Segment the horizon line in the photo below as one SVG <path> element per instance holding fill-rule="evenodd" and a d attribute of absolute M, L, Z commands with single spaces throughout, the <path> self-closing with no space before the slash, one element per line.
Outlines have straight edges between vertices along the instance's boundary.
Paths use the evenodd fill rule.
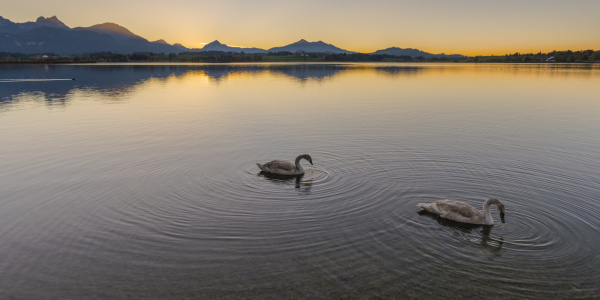
<path fill-rule="evenodd" d="M 554 46 L 552 50 L 544 50 L 538 49 L 546 47 L 540 47 L 536 50 L 532 50 L 531 47 L 524 46 L 520 48 L 530 48 L 526 50 L 512 50 L 490 51 L 473 50 L 467 49 L 464 51 L 452 51 L 452 52 L 445 50 L 438 51 L 432 50 L 425 50 L 429 48 L 409 47 L 404 48 L 396 45 L 394 45 L 374 50 L 364 50 L 368 47 L 361 47 L 361 50 L 349 50 L 330 43 L 324 42 L 322 38 L 315 42 L 321 42 L 335 47 L 341 50 L 355 53 L 366 54 L 372 54 L 378 51 L 385 50 L 392 48 L 396 48 L 405 50 L 410 49 L 421 51 L 433 55 L 459 55 L 471 57 L 482 56 L 502 56 L 511 55 L 516 53 L 525 54 L 531 54 L 556 52 L 571 51 L 588 51 L 586 50 L 599 51 L 591 47 L 575 47 L 571 48 L 567 46 L 558 48 Z M 50 17 L 39 16 L 35 21 L 18 22 L 14 22 L 9 19 L 2 17 L 5 19 L 16 24 L 21 24 L 29 22 L 36 23 L 38 18 L 51 19 L 55 19 L 70 29 L 81 28 L 87 28 L 108 23 L 114 24 L 122 27 L 132 33 L 135 34 L 126 27 L 115 22 L 104 22 L 88 26 L 81 26 L 71 27 L 65 24 L 55 15 Z M 197 47 L 189 47 L 190 43 L 189 42 L 181 43 L 183 42 L 168 43 L 165 38 L 161 38 L 154 40 L 150 40 L 140 35 L 139 36 L 150 42 L 163 41 L 172 46 L 180 45 L 189 50 L 201 50 L 208 44 L 213 43 L 196 42 L 197 44 L 202 45 L 201 48 Z M 236 46 L 220 42 L 218 42 L 228 47 L 252 49 L 251 48 L 267 51 L 273 48 L 285 47 L 303 40 L 308 41 L 304 37 L 299 40 L 282 46 L 275 46 L 265 49 L 264 47 L 256 46 Z M 219 39 L 215 39 L 214 41 L 219 41 Z M 495 54 L 499 52 L 502 54 Z M 314 41 L 309 43 L 315 43 Z"/>

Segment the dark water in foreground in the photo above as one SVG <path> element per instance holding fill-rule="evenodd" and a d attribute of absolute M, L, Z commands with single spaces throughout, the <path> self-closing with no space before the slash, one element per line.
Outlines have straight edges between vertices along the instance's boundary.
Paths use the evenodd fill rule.
<path fill-rule="evenodd" d="M 600 67 L 587 65 L 417 64 L 271 65 L 116 65 L 0 66 L 0 299 L 244 298 L 454 298 L 458 297 L 568 299 L 600 297 Z M 465 201 L 479 208 L 487 197 L 501 198 L 507 209 L 505 226 L 469 227 L 420 213 L 416 203 L 448 199 Z M 278 159 L 292 160 L 299 154 L 310 153 L 314 163 L 301 178 L 272 178 L 259 173 L 255 163 Z"/>

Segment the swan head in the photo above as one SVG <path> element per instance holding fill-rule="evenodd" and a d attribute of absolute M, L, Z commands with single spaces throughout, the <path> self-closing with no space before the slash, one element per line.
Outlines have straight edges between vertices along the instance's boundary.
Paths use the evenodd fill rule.
<path fill-rule="evenodd" d="M 313 164 L 312 159 L 310 155 L 306 154 L 303 154 L 299 156 L 299 158 L 307 160 L 312 166 Z"/>
<path fill-rule="evenodd" d="M 499 201 L 500 200 L 493 198 L 489 198 L 491 199 L 486 200 L 484 204 L 484 211 L 485 209 L 486 211 L 490 205 L 495 205 L 497 210 L 499 211 L 502 224 L 503 223 L 505 223 L 505 208 L 504 204 Z"/>
<path fill-rule="evenodd" d="M 504 223 L 505 223 L 505 208 L 503 204 L 502 203 L 498 203 L 496 206 L 500 213 L 501 222 Z"/>

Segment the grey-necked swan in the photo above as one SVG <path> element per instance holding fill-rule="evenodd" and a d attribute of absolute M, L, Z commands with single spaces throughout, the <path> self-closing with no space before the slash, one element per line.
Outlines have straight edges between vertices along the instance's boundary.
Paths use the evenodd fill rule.
<path fill-rule="evenodd" d="M 463 202 L 446 200 L 437 201 L 430 203 L 419 203 L 416 205 L 431 213 L 438 214 L 440 217 L 458 222 L 473 224 L 488 225 L 493 225 L 494 223 L 490 210 L 490 205 L 495 205 L 497 210 L 500 212 L 500 216 L 502 223 L 505 223 L 505 207 L 498 199 L 490 198 L 485 201 L 483 205 L 483 212 L 479 211 L 475 208 Z"/>
<path fill-rule="evenodd" d="M 313 164 L 312 159 L 309 154 L 303 154 L 296 157 L 294 165 L 290 162 L 278 160 L 273 160 L 273 161 L 262 164 L 257 163 L 257 165 L 262 171 L 274 174 L 283 175 L 299 175 L 304 174 L 304 170 L 300 164 L 300 160 L 304 159 Z"/>

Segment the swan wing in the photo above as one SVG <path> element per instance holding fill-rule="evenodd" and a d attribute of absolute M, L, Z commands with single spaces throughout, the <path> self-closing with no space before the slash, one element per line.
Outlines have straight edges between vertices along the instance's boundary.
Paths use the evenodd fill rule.
<path fill-rule="evenodd" d="M 451 220 L 464 223 L 481 224 L 484 219 L 483 214 L 473 207 L 463 202 L 457 201 L 444 200 L 442 201 L 436 201 L 431 204 L 435 211 L 439 212 L 440 217 Z"/>
<path fill-rule="evenodd" d="M 273 161 L 263 164 L 261 169 L 264 171 L 271 172 L 294 172 L 297 170 L 294 164 L 290 163 L 291 162 L 277 160 L 273 160 Z"/>
<path fill-rule="evenodd" d="M 444 200 L 440 201 L 436 201 L 431 203 L 420 203 L 416 205 L 431 213 L 438 214 L 442 218 L 458 222 L 464 223 L 479 224 L 483 224 L 485 219 L 482 213 L 472 206 L 467 204 L 463 202 L 457 201 Z"/>

